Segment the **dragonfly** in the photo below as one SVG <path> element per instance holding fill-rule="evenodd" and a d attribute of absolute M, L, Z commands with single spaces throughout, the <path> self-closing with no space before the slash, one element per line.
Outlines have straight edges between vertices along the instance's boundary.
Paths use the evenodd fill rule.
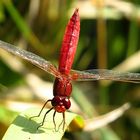
<path fill-rule="evenodd" d="M 60 125 L 63 124 L 63 130 L 66 124 L 65 119 L 65 112 L 70 108 L 71 104 L 70 98 L 72 91 L 72 81 L 84 81 L 105 80 L 109 80 L 125 82 L 136 83 L 140 83 L 140 73 L 120 72 L 111 70 L 103 69 L 95 69 L 80 71 L 71 69 L 76 51 L 77 46 L 79 38 L 80 28 L 80 22 L 79 9 L 75 9 L 75 10 L 66 27 L 62 43 L 62 46 L 60 52 L 59 65 L 57 69 L 51 62 L 46 60 L 35 54 L 22 49 L 10 44 L 0 40 L 0 48 L 1 48 L 9 52 L 26 60 L 52 75 L 56 78 L 55 79 L 53 89 L 53 98 L 46 101 L 42 108 L 37 116 L 34 116 L 30 118 L 37 117 L 39 117 L 44 108 L 48 102 L 50 102 L 52 106 L 44 115 L 42 122 L 38 127 L 38 128 L 42 126 L 43 126 L 46 116 L 51 110 L 54 110 L 53 118 L 53 122 L 56 129 L 55 114 L 57 113 L 55 112 L 62 113 L 63 120 L 62 121 Z"/>

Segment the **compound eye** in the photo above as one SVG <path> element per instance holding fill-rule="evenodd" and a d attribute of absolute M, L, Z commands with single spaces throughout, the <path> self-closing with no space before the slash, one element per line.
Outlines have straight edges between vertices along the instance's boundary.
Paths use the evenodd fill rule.
<path fill-rule="evenodd" d="M 69 109 L 71 105 L 71 103 L 69 99 L 67 98 L 63 98 L 62 103 L 63 101 L 63 105 L 64 105 L 66 109 Z"/>
<path fill-rule="evenodd" d="M 51 102 L 52 106 L 56 106 L 60 104 L 62 101 L 62 100 L 59 96 L 55 96 L 52 100 Z"/>

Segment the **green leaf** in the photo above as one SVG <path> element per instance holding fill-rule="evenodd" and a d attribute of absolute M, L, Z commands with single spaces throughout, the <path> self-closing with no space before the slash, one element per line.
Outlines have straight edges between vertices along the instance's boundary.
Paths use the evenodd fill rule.
<path fill-rule="evenodd" d="M 65 113 L 66 125 L 65 130 L 62 129 L 62 124 L 59 128 L 59 126 L 63 120 L 62 113 L 56 113 L 55 119 L 56 123 L 56 128 L 57 126 L 58 131 L 55 131 L 54 126 L 53 119 L 53 115 L 54 111 L 49 112 L 46 117 L 44 125 L 38 129 L 37 128 L 42 121 L 45 113 L 47 112 L 47 109 L 44 109 L 40 117 L 38 117 L 32 118 L 30 121 L 30 117 L 37 115 L 39 114 L 40 109 L 29 109 L 19 115 L 13 122 L 8 129 L 3 138 L 3 140 L 12 140 L 10 139 L 19 140 L 31 140 L 44 140 L 49 139 L 60 140 L 64 134 L 65 131 L 67 126 L 71 123 L 71 121 L 76 119 L 77 117 L 79 120 L 79 116 L 73 113 L 67 112 Z"/>

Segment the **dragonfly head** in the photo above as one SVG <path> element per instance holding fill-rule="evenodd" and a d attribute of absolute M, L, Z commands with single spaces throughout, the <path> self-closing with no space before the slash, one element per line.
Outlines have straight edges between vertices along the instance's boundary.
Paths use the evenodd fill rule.
<path fill-rule="evenodd" d="M 70 108 L 71 104 L 71 103 L 68 97 L 59 96 L 55 96 L 52 100 L 51 103 L 54 108 L 56 112 L 62 113 L 66 111 L 66 110 Z"/>

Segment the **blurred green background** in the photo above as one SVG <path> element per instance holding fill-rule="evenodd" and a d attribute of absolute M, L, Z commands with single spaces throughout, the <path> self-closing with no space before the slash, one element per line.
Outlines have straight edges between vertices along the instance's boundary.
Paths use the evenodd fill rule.
<path fill-rule="evenodd" d="M 135 0 L 131 1 L 127 0 L 123 1 L 113 0 L 73 0 L 69 1 L 65 0 L 26 0 L 22 1 L 16 0 L 0 0 L 0 40 L 13 44 L 27 50 L 35 53 L 56 65 L 58 65 L 59 53 L 64 32 L 67 23 L 75 8 L 79 8 L 79 10 L 81 21 L 81 28 L 79 41 L 77 51 L 72 69 L 81 70 L 98 68 L 113 69 L 120 71 L 125 71 L 140 72 L 140 53 L 139 49 L 140 31 L 140 0 Z M 127 102 L 131 102 L 132 106 L 123 116 L 110 124 L 107 127 L 88 132 L 78 132 L 66 133 L 63 139 L 70 139 L 89 140 L 93 139 L 110 140 L 139 140 L 140 138 L 140 88 L 139 84 L 120 82 L 97 81 L 93 82 L 74 82 L 72 98 L 74 99 L 73 111 L 80 113 L 87 119 L 106 113 L 122 105 Z M 0 52 L 0 137 L 2 137 L 4 133 L 16 115 L 18 113 L 27 108 L 37 106 L 41 107 L 47 98 L 52 98 L 52 86 L 54 78 L 48 74 L 36 67 L 6 52 L 1 49 Z M 76 107 L 82 108 L 77 111 Z"/>

